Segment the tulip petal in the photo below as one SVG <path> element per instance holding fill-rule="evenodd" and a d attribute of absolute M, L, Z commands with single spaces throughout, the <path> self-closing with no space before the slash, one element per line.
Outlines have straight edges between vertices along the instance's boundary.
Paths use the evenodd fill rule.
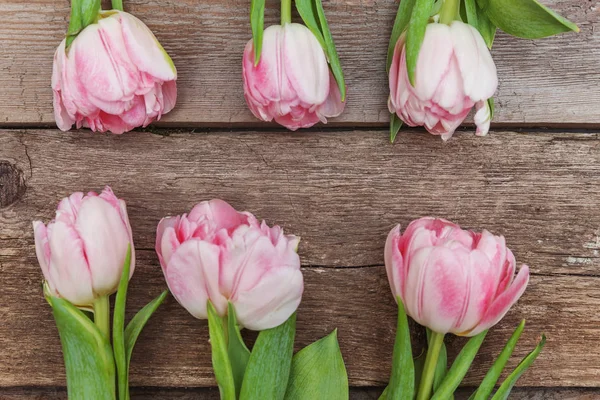
<path fill-rule="evenodd" d="M 109 202 L 99 197 L 88 197 L 83 200 L 76 223 L 77 230 L 84 244 L 86 254 L 95 291 L 99 295 L 105 295 L 113 293 L 117 288 L 121 275 L 121 271 L 131 239 L 127 227 L 123 222 L 119 211 L 114 208 Z"/>
<path fill-rule="evenodd" d="M 233 208 L 233 207 L 223 200 L 216 199 L 206 202 L 202 202 L 196 205 L 189 214 L 188 219 L 195 221 L 205 218 L 213 224 L 214 224 L 214 230 L 216 231 L 224 229 L 230 232 L 238 226 L 247 222 L 247 217 Z"/>
<path fill-rule="evenodd" d="M 427 25 L 426 32 L 418 58 L 415 79 L 415 91 L 418 98 L 422 101 L 426 101 L 432 99 L 439 85 L 451 67 L 451 59 L 453 52 L 453 45 L 450 33 L 450 29 L 447 25 L 434 23 Z M 405 65 L 402 69 L 406 71 Z"/>
<path fill-rule="evenodd" d="M 130 57 L 139 70 L 147 73 L 163 81 L 171 81 L 177 79 L 177 73 L 174 65 L 171 59 L 160 44 L 152 32 L 142 21 L 130 14 L 122 12 L 118 12 L 118 18 L 121 23 L 123 37 L 125 46 Z"/>
<path fill-rule="evenodd" d="M 38 221 L 34 221 L 33 224 L 35 244 L 36 255 L 43 273 L 45 280 L 48 281 L 51 286 L 51 289 L 54 289 L 54 285 L 50 279 L 49 268 L 49 264 L 51 255 L 46 226 L 42 222 Z"/>
<path fill-rule="evenodd" d="M 473 27 L 459 21 L 454 21 L 450 26 L 452 45 L 454 48 L 454 53 L 459 66 L 462 77 L 464 94 L 469 97 L 475 102 L 482 100 L 486 100 L 494 95 L 498 83 L 496 67 L 485 42 L 478 31 Z"/>
<path fill-rule="evenodd" d="M 61 221 L 57 221 L 48 225 L 47 230 L 47 234 L 49 239 L 50 257 L 50 262 L 48 268 L 48 281 L 52 282 L 60 297 L 66 298 L 72 303 L 78 306 L 88 306 L 92 304 L 95 298 L 92 286 L 92 279 L 86 257 L 83 242 L 74 228 L 74 227 Z"/>
<path fill-rule="evenodd" d="M 162 268 L 165 269 L 170 261 L 172 255 L 180 244 L 175 230 L 180 217 L 169 217 L 161 219 L 157 227 L 155 246 L 156 251 Z"/>
<path fill-rule="evenodd" d="M 399 295 L 403 300 L 405 296 L 405 287 L 407 270 L 404 262 L 402 253 L 399 249 L 399 243 L 402 237 L 400 231 L 400 225 L 396 225 L 390 232 L 386 240 L 384 255 L 386 270 L 391 290 L 395 300 Z"/>
<path fill-rule="evenodd" d="M 258 331 L 273 328 L 285 322 L 295 311 L 300 303 L 303 290 L 303 279 L 301 271 L 295 268 L 274 268 L 262 278 L 259 283 L 250 290 L 238 293 L 234 304 L 240 324 L 249 329 Z"/>
<path fill-rule="evenodd" d="M 220 294 L 218 278 L 219 274 L 219 257 L 220 251 L 218 246 L 195 239 L 191 239 L 183 243 L 172 256 L 167 268 L 163 270 L 170 290 L 179 303 L 196 318 L 207 319 L 207 302 L 209 298 L 221 316 L 225 315 L 227 308 L 227 299 Z"/>
<path fill-rule="evenodd" d="M 472 330 L 465 335 L 468 336 L 474 336 L 485 330 L 490 328 L 499 322 L 513 305 L 517 302 L 524 292 L 527 286 L 529 279 L 529 266 L 523 265 L 520 270 L 515 279 L 507 290 L 498 296 L 490 306 L 479 324 Z"/>

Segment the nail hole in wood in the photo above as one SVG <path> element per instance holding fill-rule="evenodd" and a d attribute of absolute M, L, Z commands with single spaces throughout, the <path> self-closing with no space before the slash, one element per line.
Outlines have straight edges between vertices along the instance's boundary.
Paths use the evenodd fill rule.
<path fill-rule="evenodd" d="M 6 207 L 14 203 L 22 197 L 25 192 L 26 188 L 23 172 L 13 164 L 7 161 L 0 160 L 0 208 Z"/>

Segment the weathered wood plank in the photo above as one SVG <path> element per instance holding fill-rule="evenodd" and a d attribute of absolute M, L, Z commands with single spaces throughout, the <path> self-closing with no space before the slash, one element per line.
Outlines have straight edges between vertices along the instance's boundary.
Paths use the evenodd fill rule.
<path fill-rule="evenodd" d="M 444 216 L 470 227 L 484 227 L 506 235 L 519 260 L 530 264 L 535 275 L 524 298 L 488 338 L 480 358 L 481 367 L 472 373 L 467 383 L 476 384 L 520 318 L 528 318 L 528 327 L 511 365 L 531 349 L 541 331 L 549 336 L 547 347 L 533 369 L 522 378 L 521 385 L 550 386 L 598 386 L 600 347 L 596 339 L 600 333 L 600 278 L 598 274 L 598 243 L 600 184 L 598 180 L 600 138 L 595 134 L 533 134 L 498 132 L 484 139 L 465 134 L 446 144 L 426 134 L 405 133 L 396 145 L 388 145 L 385 132 L 364 131 L 294 134 L 232 133 L 140 133 L 118 136 L 32 131 L 0 131 L 0 161 L 25 189 L 21 192 L 12 190 L 0 210 L 0 354 L 0 386 L 65 385 L 59 343 L 49 309 L 40 292 L 41 275 L 34 256 L 30 220 L 51 218 L 57 199 L 75 190 L 98 189 L 108 182 L 128 203 L 139 258 L 132 286 L 129 311 L 138 309 L 166 286 L 152 248 L 155 225 L 163 215 L 186 211 L 197 201 L 218 196 L 304 237 L 300 250 L 305 267 L 306 291 L 299 313 L 298 348 L 337 328 L 353 386 L 382 386 L 388 379 L 396 311 L 381 264 L 384 236 L 395 222 L 407 223 L 410 219 L 429 214 Z M 136 349 L 131 380 L 135 386 L 197 387 L 213 385 L 205 322 L 194 320 L 170 298 L 150 323 Z M 450 339 L 450 353 L 455 355 L 463 340 Z"/>
<path fill-rule="evenodd" d="M 170 0 L 157 1 L 128 0 L 125 7 L 147 23 L 173 57 L 179 71 L 179 106 L 160 123 L 164 126 L 259 126 L 244 104 L 241 76 L 241 57 L 245 44 L 250 38 L 247 0 L 218 1 Z M 600 85 L 600 11 L 594 1 L 568 0 L 542 0 L 547 4 L 580 25 L 582 32 L 533 42 L 499 35 L 493 52 L 501 79 L 497 100 L 496 123 L 522 125 L 600 126 L 600 115 L 597 111 L 600 93 L 596 88 Z M 53 124 L 50 78 L 53 53 L 65 33 L 69 12 L 68 1 L 42 0 L 5 0 L 0 3 L 0 88 L 0 126 Z M 388 123 L 385 61 L 388 39 L 397 5 L 393 0 L 328 0 L 324 4 L 347 78 L 349 89 L 348 105 L 344 114 L 333 121 L 333 125 L 352 126 L 370 124 L 384 125 Z M 268 0 L 266 25 L 277 23 L 279 4 L 274 0 Z"/>
<path fill-rule="evenodd" d="M 549 338 L 547 346 L 535 365 L 521 380 L 522 385 L 551 386 L 595 386 L 600 372 L 600 346 L 596 339 L 600 333 L 600 318 L 597 311 L 600 306 L 600 278 L 561 276 L 533 276 L 529 288 L 521 301 L 489 335 L 476 362 L 478 366 L 467 379 L 466 384 L 477 384 L 520 319 L 527 318 L 527 328 L 509 365 L 514 368 L 517 361 L 532 349 L 540 333 L 545 332 Z M 351 384 L 357 386 L 382 386 L 388 381 L 395 326 L 395 307 L 383 266 L 359 268 L 304 268 L 306 288 L 298 316 L 297 350 L 337 328 L 341 348 L 344 355 Z M 0 310 L 4 322 L 0 328 L 0 358 L 4 361 L 0 372 L 0 386 L 64 385 L 64 372 L 58 337 L 50 311 L 42 296 L 40 285 L 41 276 L 31 249 L 26 257 L 2 259 Z M 130 381 L 133 386 L 189 387 L 214 385 L 211 368 L 209 343 L 206 323 L 193 318 L 170 297 L 146 328 L 134 351 Z M 139 251 L 128 307 L 130 314 L 141 307 L 166 286 L 154 253 L 148 251 Z M 449 336 L 448 344 L 451 357 L 455 356 L 465 340 Z M 419 351 L 424 332 L 417 331 L 415 351 Z"/>
<path fill-rule="evenodd" d="M 600 396 L 600 389 L 576 388 L 571 389 L 557 388 L 515 388 L 511 393 L 511 400 L 593 400 Z M 132 388 L 131 395 L 132 400 L 153 399 L 169 400 L 173 399 L 182 400 L 219 400 L 219 394 L 216 388 L 161 389 L 149 388 Z M 14 388 L 0 389 L 0 398 L 4 400 L 62 400 L 67 398 L 65 388 L 50 388 Z M 383 389 L 378 388 L 351 388 L 350 395 L 350 400 L 377 400 Z M 473 389 L 465 388 L 458 391 L 455 397 L 456 400 L 466 400 Z"/>
<path fill-rule="evenodd" d="M 385 237 L 395 223 L 406 225 L 410 220 L 426 215 L 443 216 L 464 226 L 505 235 L 519 262 L 528 263 L 536 273 L 600 274 L 600 215 L 597 210 L 600 199 L 600 137 L 596 134 L 533 134 L 497 132 L 486 138 L 475 138 L 472 133 L 464 133 L 447 144 L 427 134 L 408 132 L 401 135 L 397 144 L 391 146 L 384 131 L 279 134 L 251 133 L 172 134 L 168 136 L 139 133 L 117 137 L 84 133 L 61 134 L 54 131 L 2 131 L 0 135 L 0 162 L 18 167 L 25 190 L 12 190 L 14 204 L 0 210 L 0 237 L 5 245 L 0 255 L 10 256 L 20 246 L 31 241 L 31 219 L 50 219 L 58 199 L 76 190 L 99 190 L 106 184 L 112 185 L 116 193 L 127 199 L 138 248 L 153 249 L 155 225 L 165 215 L 187 212 L 199 200 L 222 198 L 302 237 L 301 254 L 304 265 L 357 266 L 381 264 Z"/>

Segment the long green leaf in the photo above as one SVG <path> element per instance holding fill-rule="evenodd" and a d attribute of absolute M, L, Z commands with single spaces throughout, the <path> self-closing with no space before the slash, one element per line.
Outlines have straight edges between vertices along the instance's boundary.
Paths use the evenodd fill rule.
<path fill-rule="evenodd" d="M 341 101 L 344 102 L 346 97 L 346 86 L 342 68 L 332 36 L 327 22 L 321 0 L 313 0 L 319 20 L 321 30 L 325 43 L 325 50 L 328 57 L 330 68 L 337 82 L 341 97 Z"/>
<path fill-rule="evenodd" d="M 578 26 L 547 7 L 543 5 L 536 0 L 477 0 L 480 6 L 494 24 L 507 33 L 521 38 L 534 39 L 546 37 L 569 31 L 579 32 Z"/>
<path fill-rule="evenodd" d="M 415 80 L 416 67 L 421 47 L 425 34 L 428 21 L 432 7 L 434 3 L 430 0 L 416 0 L 412 12 L 406 35 L 406 55 L 407 69 L 410 83 L 414 86 Z"/>
<path fill-rule="evenodd" d="M 478 24 L 477 28 L 484 40 L 488 48 L 492 49 L 493 44 L 495 37 L 497 29 L 496 25 L 491 21 L 485 12 L 477 5 L 477 18 Z"/>
<path fill-rule="evenodd" d="M 464 4 L 467 22 L 470 25 L 479 30 L 478 18 L 477 13 L 477 9 L 476 0 L 464 0 Z"/>
<path fill-rule="evenodd" d="M 390 143 L 394 143 L 398 133 L 401 128 L 403 124 L 402 120 L 394 113 L 393 113 L 391 114 L 390 115 Z"/>
<path fill-rule="evenodd" d="M 410 20 L 415 2 L 415 0 L 401 0 L 398 9 L 394 23 L 390 40 L 388 48 L 387 59 L 387 65 L 386 70 L 389 74 L 390 67 L 392 63 L 393 56 L 396 44 L 402 34 L 406 29 Z"/>
<path fill-rule="evenodd" d="M 387 392 L 387 399 L 392 400 L 412 399 L 414 395 L 414 390 L 415 374 L 407 315 L 400 297 L 397 298 L 398 306 L 398 315 L 397 328 L 393 354 L 392 370 Z"/>
<path fill-rule="evenodd" d="M 280 400 L 284 398 L 289 378 L 292 361 L 295 332 L 296 314 L 294 313 L 286 322 L 277 327 L 260 332 L 253 348 L 246 370 L 239 400 Z"/>
<path fill-rule="evenodd" d="M 507 362 L 512 354 L 525 326 L 525 320 L 522 320 L 518 327 L 516 329 L 498 357 L 488 372 L 477 390 L 472 397 L 474 400 L 485 400 L 489 398 Z"/>
<path fill-rule="evenodd" d="M 251 354 L 244 342 L 241 335 L 234 307 L 231 303 L 228 303 L 228 354 L 231 365 L 236 391 L 236 396 L 239 396 L 241 389 L 247 364 Z"/>
<path fill-rule="evenodd" d="M 254 66 L 258 65 L 261 56 L 263 40 L 264 26 L 264 22 L 265 0 L 251 0 L 251 7 L 250 14 L 252 34 L 253 39 L 254 57 Z"/>
<path fill-rule="evenodd" d="M 66 300 L 48 296 L 47 300 L 51 305 L 61 340 L 66 370 L 68 395 L 70 399 L 81 399 L 112 400 L 116 399 L 116 385 L 115 366 L 111 347 L 108 340 L 85 314 Z"/>
<path fill-rule="evenodd" d="M 511 374 L 507 377 L 498 390 L 492 398 L 492 400 L 504 400 L 508 399 L 509 394 L 516 383 L 521 376 L 527 369 L 533 363 L 540 353 L 545 345 L 546 339 L 545 335 L 542 335 L 542 337 L 536 348 L 523 359 Z"/>
<path fill-rule="evenodd" d="M 148 321 L 153 314 L 163 302 L 168 294 L 167 289 L 140 310 L 136 314 L 129 323 L 126 328 L 124 334 L 127 362 L 127 370 L 129 370 L 129 366 L 134 346 L 141 332 Z"/>
<path fill-rule="evenodd" d="M 334 330 L 331 334 L 304 348 L 293 357 L 291 370 L 285 400 L 312 400 L 316 399 L 345 400 L 349 399 L 348 379 L 346 370 L 337 338 L 337 330 Z"/>
<path fill-rule="evenodd" d="M 470 339 L 463 348 L 453 363 L 450 369 L 447 373 L 444 379 L 430 400 L 444 400 L 450 398 L 468 371 L 487 333 L 487 330 Z"/>
<path fill-rule="evenodd" d="M 125 342 L 124 336 L 125 324 L 125 312 L 131 260 L 131 245 L 129 245 L 127 250 L 119 285 L 116 296 L 113 312 L 113 352 L 116 366 L 118 386 L 118 396 L 120 400 L 127 400 L 129 396 L 128 381 L 128 373 Z"/>
<path fill-rule="evenodd" d="M 295 2 L 296 8 L 301 18 L 306 26 L 315 36 L 321 45 L 324 50 L 325 50 L 327 46 L 324 38 L 322 33 L 318 15 L 315 7 L 314 6 L 313 0 L 296 0 Z"/>
<path fill-rule="evenodd" d="M 217 313 L 212 303 L 208 299 L 207 304 L 209 333 L 212 355 L 212 363 L 215 376 L 219 389 L 221 400 L 236 400 L 236 396 L 235 383 L 231 365 L 228 354 L 226 335 L 222 318 Z"/>
<path fill-rule="evenodd" d="M 421 380 L 425 363 L 427 352 L 425 348 L 420 355 L 413 359 L 415 374 L 415 382 L 414 387 L 417 388 L 419 387 Z"/>

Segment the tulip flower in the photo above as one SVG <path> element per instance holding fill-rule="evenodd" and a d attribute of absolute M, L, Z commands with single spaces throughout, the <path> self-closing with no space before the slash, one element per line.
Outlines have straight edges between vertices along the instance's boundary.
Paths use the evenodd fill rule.
<path fill-rule="evenodd" d="M 129 247 L 133 254 L 133 241 L 125 203 L 114 195 L 109 186 L 99 195 L 91 191 L 86 195 L 79 192 L 65 198 L 59 203 L 55 219 L 46 226 L 40 221 L 33 222 L 36 252 L 46 283 L 46 289 L 49 295 L 66 299 L 73 304 L 82 308 L 91 308 L 101 298 L 105 298 L 117 290 Z M 135 259 L 132 254 L 129 274 L 133 274 Z"/>
<path fill-rule="evenodd" d="M 219 315 L 224 316 L 227 312 L 229 302 L 233 305 L 240 325 L 253 330 L 264 330 L 280 325 L 292 315 L 299 305 L 303 289 L 303 280 L 297 248 L 300 238 L 285 235 L 279 226 L 268 227 L 265 222 L 259 223 L 251 213 L 237 211 L 223 200 L 214 200 L 197 204 L 190 213 L 162 219 L 157 227 L 156 249 L 164 275 L 170 290 L 181 305 L 196 318 L 207 319 L 207 302 L 211 301 Z"/>
<path fill-rule="evenodd" d="M 246 46 L 243 57 L 243 76 L 245 97 L 249 108 L 257 118 L 268 122 L 273 120 L 291 130 L 310 127 L 320 121 L 326 123 L 328 118 L 335 117 L 341 114 L 345 106 L 337 83 L 330 71 L 324 50 L 314 34 L 306 26 L 295 23 L 285 23 L 281 25 L 271 26 L 264 30 L 260 61 L 255 65 L 253 41 L 251 39 Z"/>
<path fill-rule="evenodd" d="M 177 72 L 171 59 L 146 25 L 134 16 L 118 10 L 99 11 L 97 23 L 86 26 L 68 46 L 64 39 L 55 53 L 52 79 L 55 118 L 58 126 L 62 131 L 68 131 L 74 124 L 77 128 L 86 127 L 94 131 L 120 134 L 141 126 L 145 127 L 173 109 L 176 103 L 177 91 L 176 86 Z"/>
<path fill-rule="evenodd" d="M 393 294 L 400 297 L 409 315 L 420 324 L 428 327 L 435 332 L 443 334 L 450 332 L 461 336 L 473 336 L 495 325 L 522 295 L 529 281 L 529 268 L 524 264 L 515 278 L 515 259 L 502 236 L 495 236 L 485 230 L 480 233 L 463 230 L 457 225 L 443 219 L 423 218 L 411 223 L 402 235 L 398 225 L 389 234 L 385 248 L 385 261 L 388 277 Z"/>
<path fill-rule="evenodd" d="M 432 23 L 427 26 L 425 36 L 418 56 L 413 86 L 409 79 L 406 59 L 405 36 L 401 37 L 396 43 L 389 75 L 389 85 L 390 93 L 388 105 L 390 111 L 411 127 L 424 126 L 431 134 L 440 135 L 445 140 L 450 138 L 475 105 L 477 111 L 475 117 L 478 135 L 486 135 L 489 129 L 491 116 L 488 100 L 496 91 L 498 83 L 496 68 L 490 53 L 481 35 L 474 27 L 459 21 L 453 21 L 448 25 L 441 23 Z"/>

